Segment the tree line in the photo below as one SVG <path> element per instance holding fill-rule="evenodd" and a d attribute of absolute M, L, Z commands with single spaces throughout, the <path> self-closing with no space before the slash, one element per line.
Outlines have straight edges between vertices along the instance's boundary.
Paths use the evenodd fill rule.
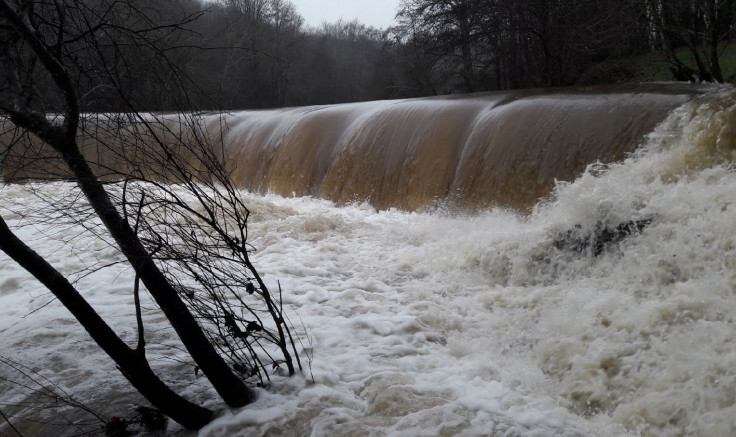
<path fill-rule="evenodd" d="M 625 79 L 634 72 L 609 70 L 628 68 L 621 61 L 634 56 L 657 53 L 665 56 L 670 65 L 672 79 L 683 80 L 722 81 L 727 80 L 721 67 L 721 57 L 733 37 L 736 14 L 736 1 L 730 0 L 405 0 L 398 16 L 399 23 L 392 31 L 408 71 L 413 71 L 413 84 L 424 93 L 471 92 L 475 91 L 571 85 L 582 81 L 602 83 Z"/>
<path fill-rule="evenodd" d="M 390 97 L 392 93 L 381 91 L 391 79 L 381 82 L 381 64 L 386 64 L 386 33 L 356 21 L 327 23 L 318 28 L 307 27 L 293 4 L 287 0 L 223 0 L 219 2 L 196 0 L 163 0 L 133 1 L 130 6 L 137 11 L 137 20 L 114 9 L 104 14 L 107 26 L 131 29 L 125 35 L 115 34 L 115 39 L 105 33 L 99 34 L 94 47 L 80 42 L 75 49 L 74 76 L 79 78 L 82 112 L 125 111 L 132 106 L 140 110 L 205 109 L 228 109 L 261 108 L 333 103 Z M 100 77 L 101 69 L 90 60 L 102 58 L 106 65 L 115 67 L 115 78 Z M 157 50 L 136 41 L 137 34 L 143 31 L 157 42 Z M 51 97 L 55 93 L 53 86 L 49 86 L 42 98 L 47 100 L 49 112 L 58 104 Z M 115 79 L 128 100 L 122 102 L 118 91 L 102 84 Z M 85 0 L 90 9 L 105 9 L 94 5 L 109 3 L 105 0 Z"/>
<path fill-rule="evenodd" d="M 97 47 L 79 47 L 77 53 L 83 110 L 90 111 L 123 111 L 127 106 L 110 90 L 100 86 L 95 67 L 84 61 L 94 49 L 118 67 L 117 78 L 138 109 L 165 110 L 180 106 L 171 104 L 172 97 L 186 90 L 187 106 L 193 109 L 246 109 L 309 105 L 483 91 L 618 82 L 637 78 L 631 57 L 654 54 L 666 60 L 669 66 L 668 80 L 729 81 L 723 67 L 734 55 L 728 49 L 736 25 L 736 0 L 404 0 L 397 11 L 395 27 L 377 29 L 354 20 L 307 26 L 290 0 L 156 0 L 134 3 L 150 22 L 132 22 L 123 14 L 109 14 L 109 23 L 142 28 L 159 23 L 175 22 L 183 24 L 175 28 L 162 27 L 157 34 L 167 53 L 158 53 L 136 44 L 132 34 L 129 41 L 104 41 Z M 164 55 L 177 72 L 177 78 L 161 76 L 171 71 L 153 68 Z"/>
<path fill-rule="evenodd" d="M 377 29 L 354 20 L 308 27 L 290 0 L 223 0 L 219 2 L 154 0 L 146 5 L 152 17 L 179 22 L 184 17 L 196 17 L 185 29 L 166 35 L 170 49 L 167 55 L 186 75 L 196 92 L 190 98 L 193 107 L 238 109 L 277 107 L 421 96 L 451 93 L 572 85 L 578 83 L 608 83 L 636 78 L 627 58 L 654 53 L 665 58 L 670 67 L 669 80 L 727 81 L 723 71 L 723 57 L 735 32 L 736 0 L 404 0 L 396 14 L 397 25 L 387 29 Z M 127 83 L 141 97 L 145 106 L 166 108 L 167 96 L 156 73 L 150 70 L 144 56 L 138 66 L 131 64 Z M 109 99 L 101 97 L 89 109 L 112 109 Z"/>

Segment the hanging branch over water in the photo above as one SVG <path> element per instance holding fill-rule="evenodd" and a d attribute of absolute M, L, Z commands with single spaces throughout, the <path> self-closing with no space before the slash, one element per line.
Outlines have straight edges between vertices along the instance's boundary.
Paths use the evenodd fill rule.
<path fill-rule="evenodd" d="M 119 250 L 136 274 L 133 286 L 138 336 L 137 348 L 126 346 L 96 313 L 69 280 L 16 237 L 0 216 L 0 248 L 38 279 L 71 311 L 102 349 L 106 351 L 129 381 L 157 408 L 188 428 L 200 428 L 211 420 L 214 412 L 187 401 L 169 389 L 153 372 L 145 355 L 145 341 L 139 294 L 141 282 L 167 318 L 191 356 L 223 400 L 231 407 L 241 407 L 255 400 L 255 393 L 244 381 L 244 376 L 257 376 L 262 384 L 269 379 L 266 366 L 286 366 L 290 375 L 301 365 L 278 298 L 274 299 L 248 257 L 247 222 L 249 216 L 224 167 L 223 153 L 206 140 L 195 116 L 185 116 L 171 127 L 150 116 L 142 116 L 121 82 L 136 56 L 145 55 L 163 71 L 162 78 L 175 91 L 173 98 L 180 103 L 188 97 L 178 70 L 168 59 L 160 37 L 176 31 L 192 17 L 166 26 L 151 21 L 136 2 L 104 1 L 95 5 L 80 1 L 47 3 L 0 0 L 0 62 L 0 113 L 5 137 L 11 122 L 18 129 L 10 134 L 11 142 L 0 149 L 2 161 L 16 153 L 35 162 L 35 156 L 25 150 L 41 151 L 42 163 L 52 162 L 51 168 L 62 168 L 66 177 L 76 182 L 83 195 L 64 216 L 71 224 L 83 227 L 90 217 L 99 222 L 94 231 Z M 82 99 L 78 94 L 80 77 L 93 79 L 115 92 L 131 115 L 88 118 L 82 115 Z M 127 181 L 122 186 L 106 184 L 110 179 Z M 135 135 L 121 137 L 119 129 L 130 129 Z M 101 156 L 110 156 L 115 162 L 102 161 Z M 271 345 L 281 353 L 277 358 Z"/>
<path fill-rule="evenodd" d="M 126 217 L 134 217 L 143 241 L 203 325 L 211 341 L 230 361 L 233 368 L 247 378 L 255 378 L 261 386 L 270 380 L 270 370 L 285 366 L 289 376 L 302 368 L 297 348 L 284 315 L 280 295 L 275 297 L 251 261 L 247 225 L 251 211 L 243 204 L 241 194 L 234 186 L 224 165 L 223 151 L 213 145 L 200 117 L 192 113 L 158 119 L 150 115 L 138 116 L 137 120 L 119 120 L 117 128 L 127 130 L 128 137 L 137 138 L 138 142 L 125 144 L 125 168 L 129 168 L 119 199 Z M 172 186 L 162 181 L 180 182 Z"/>

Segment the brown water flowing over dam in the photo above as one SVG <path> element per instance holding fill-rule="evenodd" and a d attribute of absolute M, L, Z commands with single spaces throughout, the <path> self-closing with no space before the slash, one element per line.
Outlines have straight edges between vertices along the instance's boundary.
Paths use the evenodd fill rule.
<path fill-rule="evenodd" d="M 685 84 L 646 84 L 640 85 L 534 90 L 254 111 L 205 116 L 204 120 L 209 137 L 222 141 L 228 168 L 238 186 L 254 191 L 300 196 L 309 195 L 340 202 L 367 201 L 379 209 L 394 207 L 410 210 L 426 210 L 442 204 L 457 208 L 473 210 L 493 205 L 526 209 L 549 194 L 556 180 L 572 180 L 592 162 L 609 162 L 621 159 L 634 150 L 669 112 L 709 88 Z M 16 161 L 7 158 L 2 172 L 7 180 L 27 176 Z M 99 160 L 116 165 L 95 142 L 87 138 L 82 141 L 88 151 L 97 151 Z"/>

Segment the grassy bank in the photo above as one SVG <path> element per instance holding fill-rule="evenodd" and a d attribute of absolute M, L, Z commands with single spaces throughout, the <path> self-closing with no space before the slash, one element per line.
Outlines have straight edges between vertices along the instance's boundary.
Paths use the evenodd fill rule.
<path fill-rule="evenodd" d="M 624 58 L 611 58 L 592 67 L 579 79 L 578 84 L 601 84 L 631 82 L 646 82 L 671 81 L 676 79 L 671 69 L 672 65 L 664 54 L 660 53 L 647 54 Z M 732 43 L 721 48 L 720 63 L 723 76 L 727 82 L 736 83 L 736 43 Z M 692 69 L 697 70 L 692 54 L 685 47 L 677 50 L 677 57 Z"/>

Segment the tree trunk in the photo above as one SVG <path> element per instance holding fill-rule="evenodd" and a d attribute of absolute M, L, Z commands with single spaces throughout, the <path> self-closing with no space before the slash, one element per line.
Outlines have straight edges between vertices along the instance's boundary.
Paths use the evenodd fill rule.
<path fill-rule="evenodd" d="M 122 341 L 69 282 L 66 278 L 62 275 L 42 257 L 26 245 L 11 232 L 4 220 L 0 216 L 0 249 L 49 289 L 80 323 L 95 341 L 115 362 L 121 372 L 140 393 L 156 408 L 164 414 L 189 429 L 200 429 L 212 420 L 213 412 L 184 399 L 169 388 L 153 373 L 142 351 L 133 350 Z"/>
<path fill-rule="evenodd" d="M 709 16 L 707 22 L 709 25 L 706 40 L 707 38 L 708 52 L 706 56 L 710 64 L 710 70 L 712 77 L 715 81 L 722 82 L 724 81 L 723 75 L 719 60 L 718 45 L 721 37 L 720 32 L 721 30 L 719 24 L 719 12 L 717 3 L 715 0 L 711 0 L 708 2 L 706 14 Z"/>
<path fill-rule="evenodd" d="M 77 92 L 69 72 L 59 57 L 39 38 L 28 17 L 22 16 L 15 7 L 5 0 L 0 2 L 0 13 L 37 55 L 40 62 L 62 94 L 66 106 L 63 126 L 55 126 L 43 115 L 29 110 L 20 101 L 13 110 L 7 111 L 13 123 L 35 135 L 59 153 L 74 175 L 77 183 L 92 207 L 168 319 L 192 357 L 225 402 L 232 407 L 241 407 L 255 400 L 255 393 L 237 377 L 209 341 L 201 328 L 172 285 L 158 267 L 133 230 L 116 209 L 104 188 L 80 152 L 76 140 L 80 116 Z"/>
<path fill-rule="evenodd" d="M 116 241 L 121 251 L 131 264 L 143 283 L 166 316 L 194 360 L 225 402 L 232 407 L 241 407 L 255 401 L 255 393 L 238 378 L 214 348 L 174 288 L 145 249 L 136 234 L 115 208 L 106 192 L 73 141 L 68 141 L 62 146 L 54 146 L 72 171 L 80 188 L 103 223 Z"/>

